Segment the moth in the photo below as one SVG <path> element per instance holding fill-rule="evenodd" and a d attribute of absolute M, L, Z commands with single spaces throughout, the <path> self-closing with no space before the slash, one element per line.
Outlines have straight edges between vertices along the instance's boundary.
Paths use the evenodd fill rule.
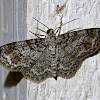
<path fill-rule="evenodd" d="M 58 76 L 66 78 L 71 76 L 76 73 L 76 72 L 79 68 L 84 60 L 88 57 L 93 55 L 99 52 L 100 48 L 100 28 L 89 28 L 91 29 L 87 29 L 69 32 L 66 33 L 58 36 L 55 34 L 55 30 L 51 29 L 48 29 L 45 38 L 40 38 L 21 41 L 6 44 L 0 47 L 0 63 L 10 70 L 11 71 L 17 72 L 21 72 L 25 78 L 27 78 L 35 82 L 43 81 L 44 80 L 49 77 L 54 77 L 56 80 Z"/>

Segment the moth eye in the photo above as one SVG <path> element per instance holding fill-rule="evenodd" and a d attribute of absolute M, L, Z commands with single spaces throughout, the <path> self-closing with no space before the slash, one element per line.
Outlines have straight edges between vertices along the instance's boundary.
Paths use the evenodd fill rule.
<path fill-rule="evenodd" d="M 47 29 L 47 34 L 53 33 L 53 29 L 49 29 L 48 31 Z"/>

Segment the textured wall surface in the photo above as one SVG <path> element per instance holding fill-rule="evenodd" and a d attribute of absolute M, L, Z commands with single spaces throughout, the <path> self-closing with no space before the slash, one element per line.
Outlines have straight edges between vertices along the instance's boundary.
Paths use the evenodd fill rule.
<path fill-rule="evenodd" d="M 5 44 L 16 41 L 25 39 L 26 37 L 26 4 L 25 0 L 0 0 L 0 46 L 4 44 Z M 10 72 L 1 65 L 0 66 L 0 100 L 26 100 L 26 83 L 25 79 L 22 79 L 22 75 L 19 73 L 8 73 Z"/>
<path fill-rule="evenodd" d="M 30 38 L 35 37 L 28 31 L 30 30 L 36 33 L 40 33 L 41 32 L 36 29 L 38 27 L 46 31 L 47 29 L 32 18 L 33 17 L 34 17 L 49 27 L 53 28 L 53 29 L 59 26 L 60 20 L 60 18 L 63 14 L 63 23 L 67 22 L 74 19 L 78 18 L 80 18 L 76 20 L 67 24 L 62 28 L 61 33 L 61 34 L 70 30 L 76 29 L 81 28 L 79 29 L 94 28 L 99 27 L 100 29 L 100 0 L 68 0 L 68 2 L 67 3 L 66 0 L 42 0 L 38 1 L 34 0 L 28 0 L 27 7 L 27 21 L 28 33 L 27 37 Z M 27 91 L 27 96 L 28 100 L 100 100 L 100 53 L 98 53 L 98 54 L 88 58 L 82 63 L 81 67 L 75 75 L 75 76 L 69 79 L 64 79 L 59 77 L 57 81 L 55 79 L 51 78 L 47 79 L 39 84 L 33 83 L 31 81 L 27 81 L 28 90 Z M 62 11 L 57 11 L 57 5 L 59 5 L 61 7 L 66 2 L 66 6 Z"/>

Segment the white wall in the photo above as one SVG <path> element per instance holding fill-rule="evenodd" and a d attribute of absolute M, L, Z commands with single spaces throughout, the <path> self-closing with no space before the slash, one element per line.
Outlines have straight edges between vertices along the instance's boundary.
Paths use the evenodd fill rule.
<path fill-rule="evenodd" d="M 75 76 L 69 79 L 64 79 L 59 77 L 57 81 L 52 78 L 47 79 L 44 81 L 38 84 L 30 82 L 31 81 L 27 80 L 27 87 L 28 85 L 27 92 L 27 100 L 100 100 L 100 53 L 96 55 L 87 59 L 83 62 L 81 67 L 75 75 Z M 68 32 L 66 31 L 79 28 L 83 29 L 88 28 L 93 28 L 100 27 L 100 0 L 68 0 L 67 4 L 62 13 L 63 15 L 63 23 L 66 22 L 67 22 L 73 19 L 78 18 L 77 20 L 69 23 L 63 28 L 62 29 L 61 33 Z M 52 28 L 56 28 L 58 25 L 60 21 L 60 18 L 61 14 L 55 14 L 56 12 L 56 8 L 58 4 L 61 6 L 67 1 L 65 0 L 27 0 L 27 37 L 29 38 L 33 38 L 34 36 L 28 31 L 30 30 L 36 33 L 39 33 L 39 31 L 35 29 L 38 27 L 39 27 L 44 30 L 46 30 L 46 28 L 44 27 L 32 18 L 33 17 L 34 17 L 45 24 L 46 25 Z"/>

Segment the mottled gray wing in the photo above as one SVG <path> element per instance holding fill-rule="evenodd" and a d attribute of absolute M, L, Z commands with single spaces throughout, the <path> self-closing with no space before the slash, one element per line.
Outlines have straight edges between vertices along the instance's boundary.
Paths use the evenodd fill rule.
<path fill-rule="evenodd" d="M 2 64 L 11 71 L 20 71 L 18 72 L 24 71 L 30 69 L 32 65 L 34 65 L 41 55 L 45 49 L 45 39 L 40 38 L 38 39 L 32 39 L 23 41 L 15 42 L 1 46 L 0 49 L 0 63 Z"/>
<path fill-rule="evenodd" d="M 24 70 L 26 71 L 22 72 L 24 76 L 25 77 L 35 82 L 40 82 L 44 80 L 49 77 L 52 77 L 52 73 L 51 75 L 52 71 L 51 67 L 50 54 L 50 49 L 49 51 L 48 46 L 43 52 L 39 58 L 35 63 L 36 64 L 33 64 L 31 68 L 28 70 Z"/>
<path fill-rule="evenodd" d="M 57 63 L 58 61 L 57 68 L 57 75 L 60 76 L 65 77 L 75 74 L 75 73 L 80 66 L 83 60 L 90 56 L 94 55 L 96 53 L 100 50 L 100 29 L 98 28 L 91 28 L 93 29 L 78 30 L 80 31 L 69 32 L 65 34 L 61 35 L 57 37 L 57 45 L 58 43 L 57 48 L 58 48 L 57 51 Z"/>

